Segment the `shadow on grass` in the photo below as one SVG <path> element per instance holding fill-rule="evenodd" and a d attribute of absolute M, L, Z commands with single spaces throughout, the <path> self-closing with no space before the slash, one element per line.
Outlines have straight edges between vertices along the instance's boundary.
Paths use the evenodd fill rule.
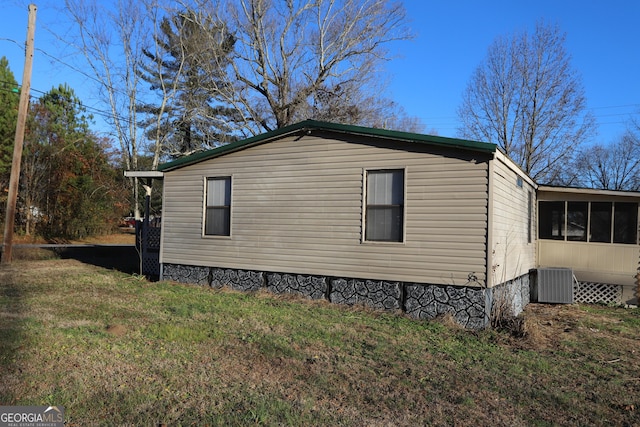
<path fill-rule="evenodd" d="M 21 373 L 21 360 L 28 355 L 32 344 L 29 332 L 30 323 L 34 320 L 28 316 L 27 302 L 30 292 L 35 292 L 34 288 L 19 285 L 18 273 L 23 269 L 28 268 L 28 263 L 0 265 L 0 405 L 16 405 L 20 398 L 19 393 Z M 13 261 L 39 261 L 53 259 L 74 259 L 84 263 L 131 274 L 139 272 L 139 255 L 134 245 L 14 245 L 12 257 Z M 3 253 L 0 247 L 0 258 Z"/>
<path fill-rule="evenodd" d="M 75 259 L 81 262 L 123 272 L 128 274 L 139 273 L 139 255 L 135 245 L 79 245 L 77 246 L 71 246 L 55 249 L 54 250 L 59 257 L 65 259 Z"/>
<path fill-rule="evenodd" d="M 123 272 L 129 274 L 140 273 L 140 260 L 138 251 L 134 245 L 116 245 L 82 244 L 77 245 L 71 244 L 35 244 L 33 245 L 15 245 L 13 259 L 18 260 L 38 260 L 51 258 L 70 259 L 74 259 L 83 263 Z"/>

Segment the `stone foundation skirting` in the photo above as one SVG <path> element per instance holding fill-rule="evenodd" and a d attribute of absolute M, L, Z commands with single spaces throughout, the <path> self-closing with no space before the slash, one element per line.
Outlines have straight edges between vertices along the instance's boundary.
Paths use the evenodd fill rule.
<path fill-rule="evenodd" d="M 329 288 L 326 277 L 288 274 L 268 273 L 266 285 L 269 291 L 278 294 L 282 294 L 287 293 L 296 294 L 308 297 L 312 299 L 322 299 L 326 297 Z"/>
<path fill-rule="evenodd" d="M 397 310 L 402 308 L 402 285 L 398 282 L 376 281 L 338 278 L 331 280 L 331 290 L 329 300 L 334 303 L 352 305 L 363 304 L 374 308 L 392 310 Z"/>
<path fill-rule="evenodd" d="M 464 287 L 412 284 L 406 286 L 407 294 L 405 306 L 407 314 L 413 317 L 421 319 L 432 319 L 449 313 L 461 325 L 470 329 L 483 329 L 488 323 L 489 319 L 487 309 L 489 300 L 487 296 L 492 291 L 478 287 Z"/>
<path fill-rule="evenodd" d="M 490 306 L 492 307 L 492 316 L 500 315 L 515 316 L 519 315 L 530 301 L 530 285 L 529 274 L 527 274 L 494 287 L 491 296 Z"/>
<path fill-rule="evenodd" d="M 226 286 L 232 289 L 242 291 L 257 291 L 263 287 L 276 294 L 292 293 L 314 299 L 325 299 L 333 303 L 351 305 L 361 304 L 378 309 L 401 311 L 416 319 L 430 319 L 449 314 L 461 325 L 470 329 L 481 329 L 487 327 L 491 315 L 498 313 L 516 315 L 521 312 L 529 301 L 529 275 L 527 274 L 490 289 L 479 287 L 426 284 L 306 275 L 191 266 L 170 264 L 162 264 L 162 279 L 220 288 Z"/>
<path fill-rule="evenodd" d="M 209 286 L 216 288 L 220 288 L 227 286 L 235 290 L 248 292 L 249 291 L 257 291 L 264 285 L 264 272 L 229 269 L 212 268 L 210 271 L 210 277 Z"/>

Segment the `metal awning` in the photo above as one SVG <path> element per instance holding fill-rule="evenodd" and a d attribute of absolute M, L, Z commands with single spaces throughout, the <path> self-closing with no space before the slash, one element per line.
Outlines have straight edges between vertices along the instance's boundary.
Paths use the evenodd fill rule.
<path fill-rule="evenodd" d="M 150 171 L 124 171 L 124 176 L 130 178 L 136 178 L 157 179 L 163 179 L 164 175 L 164 172 L 155 170 Z"/>

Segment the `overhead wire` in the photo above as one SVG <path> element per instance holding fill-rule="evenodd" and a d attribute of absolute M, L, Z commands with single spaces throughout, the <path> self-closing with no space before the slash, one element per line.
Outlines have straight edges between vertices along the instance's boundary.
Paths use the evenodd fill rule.
<path fill-rule="evenodd" d="M 110 111 L 103 110 L 87 105 L 86 105 L 79 100 L 74 100 L 74 104 L 86 110 L 92 114 L 98 115 L 108 119 L 114 116 Z M 31 86 L 30 91 L 40 94 L 39 96 L 31 95 L 29 96 L 35 100 L 39 100 L 48 93 L 44 91 L 36 89 Z M 123 116 L 115 116 L 120 120 L 129 124 L 133 122 L 131 120 Z M 0 87 L 0 91 L 6 92 L 10 92 L 15 93 L 12 89 L 4 88 Z M 0 80 L 0 84 L 3 83 L 12 83 Z M 17 87 L 21 87 L 19 84 Z"/>
<path fill-rule="evenodd" d="M 442 130 L 455 130 L 459 128 L 457 117 L 451 116 L 431 117 L 419 116 L 418 118 L 428 127 L 433 127 Z M 104 82 L 99 79 L 60 59 L 40 48 L 34 49 L 57 62 L 98 83 L 104 86 Z M 114 118 L 114 113 L 110 111 L 88 106 L 79 101 L 79 105 L 105 118 Z M 588 107 L 587 110 L 596 110 L 622 108 L 635 108 L 640 110 L 640 103 L 636 104 L 628 104 L 609 106 Z M 625 113 L 605 114 L 595 114 L 596 119 L 607 117 L 629 117 L 639 112 L 623 112 Z M 598 122 L 599 125 L 625 124 L 628 121 L 612 121 L 610 122 Z M 8 38 L 0 37 L 0 40 L 10 41 L 20 47 L 24 47 L 24 45 L 12 39 Z M 115 115 L 117 119 L 130 124 L 131 120 L 123 116 Z M 109 90 L 126 95 L 125 92 L 112 87 L 108 87 Z M 33 91 L 44 94 L 45 92 L 32 88 Z M 442 122 L 442 126 L 437 124 Z"/>
<path fill-rule="evenodd" d="M 633 116 L 640 115 L 640 104 L 626 104 L 622 105 L 604 106 L 590 107 L 586 110 L 593 112 L 596 119 L 598 119 L 598 125 L 606 125 L 623 124 L 628 123 L 628 120 L 606 121 L 600 121 L 599 119 L 609 120 L 609 118 L 629 118 Z M 448 116 L 430 117 L 422 116 L 418 118 L 427 126 L 433 127 L 442 130 L 454 130 L 458 129 L 458 118 L 455 116 Z M 623 109 L 622 108 L 631 109 L 623 112 L 604 114 L 596 112 L 595 110 L 614 109 Z"/>
<path fill-rule="evenodd" d="M 76 67 L 52 55 L 40 48 L 35 48 L 35 50 L 63 65 L 100 84 L 105 86 L 104 82 L 94 76 L 90 75 Z M 118 115 L 114 115 L 112 111 L 103 110 L 83 104 L 80 100 L 78 104 L 84 108 L 91 110 L 96 114 L 107 118 L 111 118 L 115 117 L 124 122 L 131 124 L 131 120 L 123 116 Z M 9 38 L 0 38 L 0 40 L 8 41 L 13 43 L 20 47 L 25 47 L 21 43 Z M 116 89 L 111 86 L 107 86 L 109 90 L 118 93 L 126 95 L 126 92 Z M 46 92 L 31 87 L 31 90 L 45 95 Z M 4 81 L 4 83 L 13 83 Z M 21 87 L 20 83 L 17 87 Z M 40 99 L 37 96 L 36 99 Z"/>

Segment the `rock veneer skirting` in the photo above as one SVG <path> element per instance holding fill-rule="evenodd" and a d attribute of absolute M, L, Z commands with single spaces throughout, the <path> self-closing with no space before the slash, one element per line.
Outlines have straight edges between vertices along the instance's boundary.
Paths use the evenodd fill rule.
<path fill-rule="evenodd" d="M 162 279 L 220 288 L 225 286 L 238 291 L 257 291 L 263 287 L 276 294 L 296 294 L 313 299 L 326 299 L 333 303 L 352 305 L 362 304 L 377 309 L 405 311 L 409 316 L 419 319 L 431 319 L 450 313 L 460 325 L 470 329 L 481 329 L 487 326 L 492 312 L 498 305 L 501 310 L 507 309 L 513 315 L 518 315 L 529 301 L 529 284 L 528 275 L 522 276 L 507 283 L 488 289 L 482 287 L 422 284 L 347 278 L 243 270 L 170 264 L 162 264 Z"/>

